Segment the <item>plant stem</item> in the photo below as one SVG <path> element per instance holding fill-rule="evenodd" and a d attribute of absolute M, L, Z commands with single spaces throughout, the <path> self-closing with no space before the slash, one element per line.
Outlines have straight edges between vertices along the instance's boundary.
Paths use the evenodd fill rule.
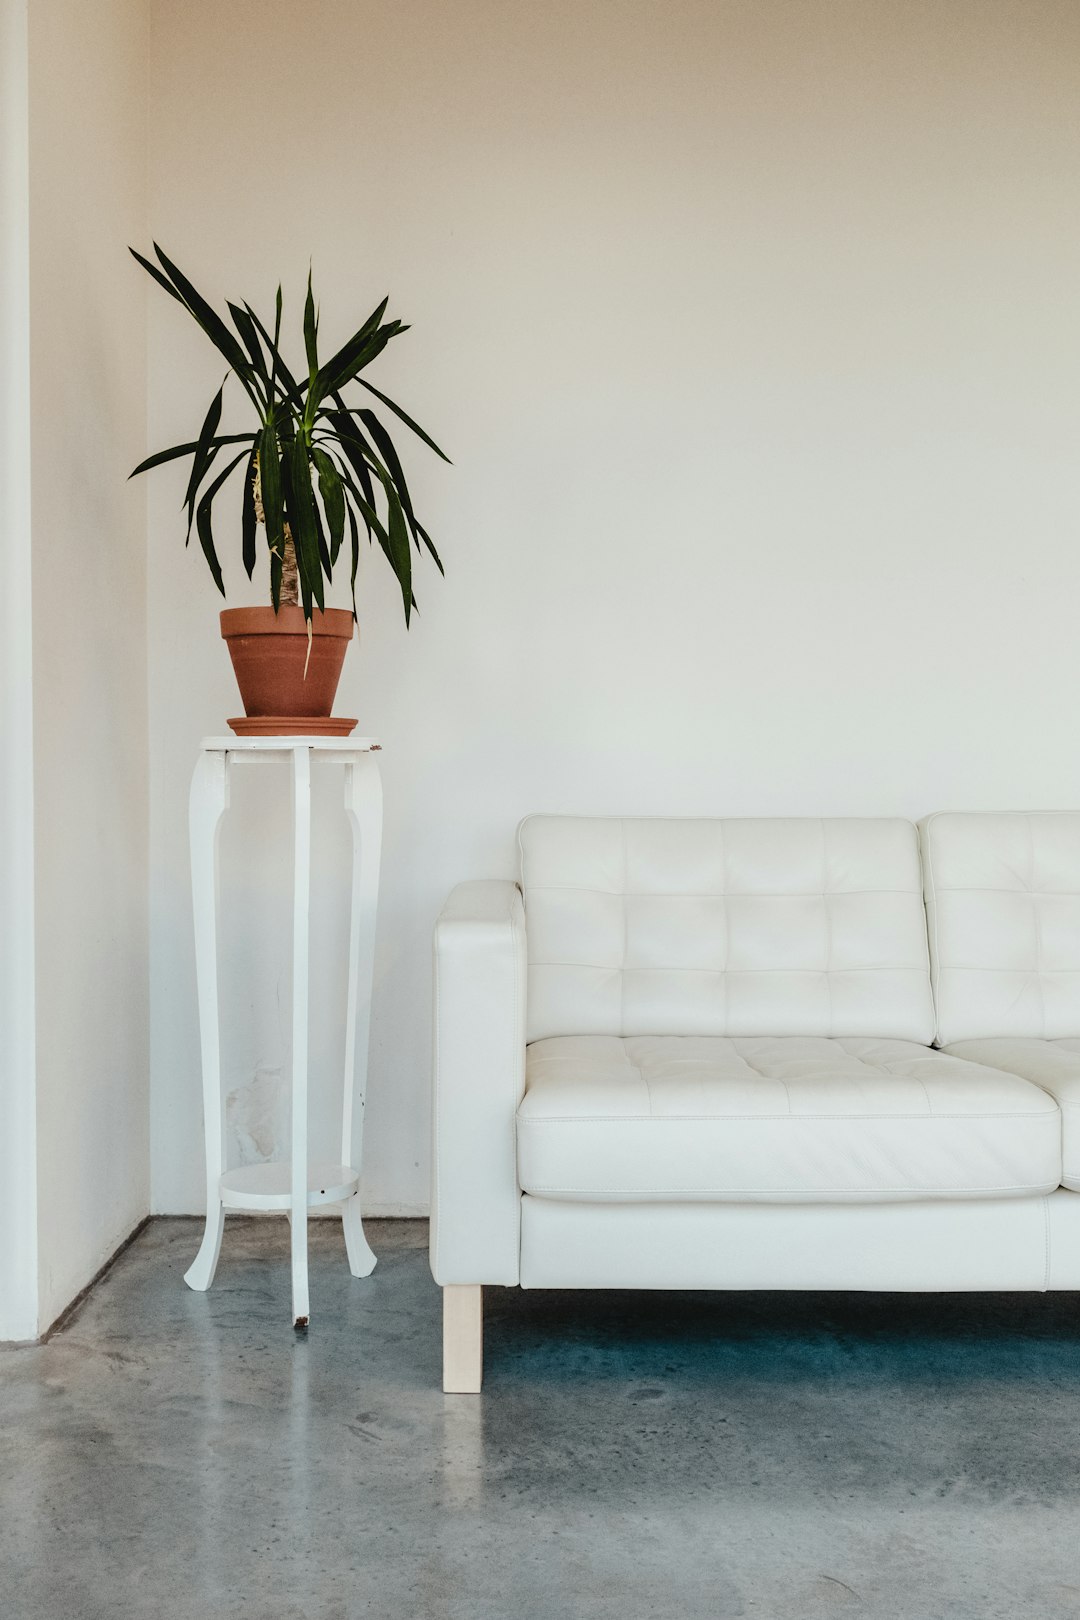
<path fill-rule="evenodd" d="M 289 526 L 286 521 L 283 530 L 283 560 L 280 604 L 299 605 L 299 581 L 295 547 Z"/>
<path fill-rule="evenodd" d="M 295 547 L 289 524 L 285 521 L 283 528 L 282 576 L 280 598 L 280 605 L 300 605 L 298 570 Z M 253 482 L 253 493 L 256 518 L 259 523 L 266 525 L 261 490 L 261 476 L 257 461 Z"/>

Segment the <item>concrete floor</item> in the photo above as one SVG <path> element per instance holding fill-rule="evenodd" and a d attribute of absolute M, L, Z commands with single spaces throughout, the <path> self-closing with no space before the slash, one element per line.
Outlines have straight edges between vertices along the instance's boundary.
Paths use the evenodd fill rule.
<path fill-rule="evenodd" d="M 0 1354 L 0 1615 L 5 1620 L 240 1620 L 713 1620 L 833 1616 L 984 1620 L 1080 1616 L 1080 1301 L 1075 1296 L 589 1295 L 489 1291 L 485 1395 L 445 1397 L 439 1391 L 439 1298 L 427 1268 L 425 1225 L 371 1222 L 379 1266 L 371 1280 L 350 1279 L 337 1223 L 314 1228 L 311 1331 L 305 1341 L 289 1325 L 286 1224 L 232 1219 L 214 1291 L 193 1296 L 180 1280 L 199 1238 L 194 1222 L 154 1222 L 51 1343 Z"/>

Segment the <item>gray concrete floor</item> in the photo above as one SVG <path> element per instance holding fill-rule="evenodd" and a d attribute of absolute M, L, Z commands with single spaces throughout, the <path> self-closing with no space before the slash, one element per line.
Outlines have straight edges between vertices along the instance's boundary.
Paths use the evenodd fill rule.
<path fill-rule="evenodd" d="M 312 1241 L 312 1331 L 299 1339 L 289 1324 L 286 1224 L 232 1219 L 213 1291 L 196 1297 L 180 1281 L 199 1238 L 194 1222 L 154 1222 L 49 1344 L 0 1354 L 0 1615 L 5 1620 L 190 1620 L 654 1620 L 855 1616 L 980 1620 L 1080 1616 L 1080 1300 L 1073 1296 L 652 1295 L 488 1292 L 485 1395 L 444 1397 L 439 1390 L 439 1295 L 428 1273 L 424 1224 L 374 1221 L 368 1230 L 380 1267 L 366 1282 L 349 1278 L 338 1225 L 317 1224 Z"/>

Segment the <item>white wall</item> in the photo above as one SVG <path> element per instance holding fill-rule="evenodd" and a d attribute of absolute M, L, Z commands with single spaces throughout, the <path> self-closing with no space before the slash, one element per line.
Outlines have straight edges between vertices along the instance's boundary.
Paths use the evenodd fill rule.
<path fill-rule="evenodd" d="M 145 231 L 147 19 L 143 0 L 32 0 L 29 13 L 30 416 L 36 957 L 36 1071 L 39 1328 L 51 1322 L 148 1210 L 148 1098 L 146 572 L 145 491 L 125 478 L 145 450 L 145 289 L 125 247 Z"/>
<path fill-rule="evenodd" d="M 1052 0 L 913 1 L 595 0 L 312 1 L 157 3 L 152 14 L 152 232 L 207 291 L 269 305 L 280 275 L 294 326 L 309 255 L 313 256 L 328 340 L 343 335 L 385 291 L 413 329 L 380 363 L 379 376 L 452 452 L 452 472 L 417 451 L 408 462 L 449 574 L 420 573 L 420 619 L 406 636 L 382 558 L 364 568 L 361 648 L 350 653 L 339 706 L 384 740 L 387 821 L 366 1179 L 368 1209 L 422 1211 L 427 1199 L 431 923 L 447 888 L 462 877 L 514 871 L 513 825 L 528 810 L 712 813 L 883 813 L 1080 803 L 1077 446 L 1080 441 L 1080 227 L 1074 185 L 1080 159 L 1080 11 Z M 194 1211 L 201 1200 L 198 1071 L 185 839 L 186 784 L 198 739 L 237 709 L 211 583 L 198 553 L 182 550 L 179 474 L 159 476 L 151 494 L 150 609 L 153 1207 Z M 248 787 L 225 839 L 230 1077 L 237 1154 L 274 1147 L 275 1107 L 288 1055 L 285 914 L 259 841 L 286 837 L 283 798 Z M 190 436 L 219 378 L 220 364 L 174 305 L 151 302 L 150 417 L 155 445 Z M 327 805 L 319 919 L 324 960 L 341 940 L 333 873 L 343 834 Z M 258 600 L 241 573 L 235 524 L 226 576 L 232 602 Z M 323 985 L 329 1060 L 340 962 Z"/>

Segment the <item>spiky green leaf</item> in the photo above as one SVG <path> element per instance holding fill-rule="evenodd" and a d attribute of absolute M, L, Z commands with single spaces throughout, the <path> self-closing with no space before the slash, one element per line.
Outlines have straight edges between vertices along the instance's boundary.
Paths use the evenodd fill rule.
<path fill-rule="evenodd" d="M 160 264 L 175 286 L 193 316 L 241 379 L 250 386 L 252 378 L 252 368 L 243 350 L 222 319 L 178 268 L 155 242 L 153 247 Z"/>
<path fill-rule="evenodd" d="M 309 378 L 313 379 L 318 372 L 317 335 L 317 319 L 313 295 L 311 270 L 309 269 L 308 283 L 304 309 L 303 326 L 306 356 L 309 370 Z"/>
<path fill-rule="evenodd" d="M 282 552 L 284 519 L 281 468 L 276 432 L 273 424 L 268 423 L 263 428 L 258 445 L 258 458 L 261 494 L 268 542 L 272 550 L 280 556 Z"/>
<path fill-rule="evenodd" d="M 353 420 L 351 412 L 343 411 L 332 414 L 329 419 L 334 427 L 341 451 L 346 456 L 358 479 L 367 502 L 374 508 L 375 498 L 370 469 L 366 457 L 371 451 L 364 437 Z"/>
<path fill-rule="evenodd" d="M 318 551 L 323 573 L 328 581 L 332 579 L 332 566 L 327 538 L 317 501 L 313 505 L 313 509 Z"/>
<path fill-rule="evenodd" d="M 189 537 L 194 517 L 196 496 L 199 487 L 217 454 L 212 444 L 221 418 L 224 385 L 224 381 L 210 404 L 202 425 L 183 502 L 188 514 L 187 532 Z"/>
<path fill-rule="evenodd" d="M 129 247 L 129 252 L 154 280 L 172 297 L 177 301 L 190 313 L 190 309 L 185 300 L 164 274 L 154 264 L 133 248 Z"/>
<path fill-rule="evenodd" d="M 320 493 L 330 532 L 329 560 L 331 569 L 337 560 L 344 537 L 345 515 L 345 497 L 340 478 L 331 459 L 322 449 L 315 447 L 312 451 L 312 457 L 317 471 Z"/>
<path fill-rule="evenodd" d="M 439 555 L 429 534 L 421 524 L 416 523 L 416 531 L 435 563 L 441 575 L 445 576 L 445 571 Z"/>
<path fill-rule="evenodd" d="M 409 625 L 413 600 L 411 578 L 412 554 L 404 515 L 399 497 L 390 479 L 383 481 L 388 506 L 388 529 L 390 549 L 390 560 L 402 591 L 406 625 Z"/>
<path fill-rule="evenodd" d="M 155 467 L 194 453 L 199 446 L 196 440 L 155 453 L 139 463 L 128 476 L 132 478 Z M 218 435 L 213 441 L 213 448 L 218 449 L 227 444 L 240 443 L 253 443 L 258 436 L 249 432 L 244 434 Z"/>
<path fill-rule="evenodd" d="M 448 464 L 452 464 L 449 458 L 420 426 L 392 400 L 378 389 L 362 378 L 357 378 L 358 383 L 382 402 L 414 433 Z"/>
<path fill-rule="evenodd" d="M 351 558 L 350 581 L 352 608 L 354 622 L 358 622 L 356 599 L 356 583 L 359 559 L 359 541 L 358 526 L 355 512 L 351 504 L 348 504 L 347 512 L 350 534 L 350 548 Z"/>
<path fill-rule="evenodd" d="M 326 392 L 325 377 L 333 376 L 346 361 L 353 351 L 359 351 L 370 336 L 377 328 L 387 307 L 388 297 L 385 297 L 361 327 L 347 341 L 321 368 L 323 375 L 323 396 Z"/>
<path fill-rule="evenodd" d="M 415 516 L 403 469 L 390 436 L 372 410 L 360 409 L 360 415 L 380 453 L 397 490 L 405 516 L 419 551 L 420 543 Z"/>
<path fill-rule="evenodd" d="M 222 486 L 235 469 L 246 457 L 246 453 L 242 453 L 216 478 L 199 501 L 196 511 L 196 526 L 202 548 L 216 585 L 224 598 L 225 592 L 221 570 L 213 539 L 211 512 L 213 501 Z"/>
<path fill-rule="evenodd" d="M 364 522 L 370 543 L 374 537 L 378 540 L 385 554 L 390 558 L 389 536 L 372 501 L 363 493 L 354 469 L 347 459 L 342 457 L 337 463 L 348 498 Z"/>
<path fill-rule="evenodd" d="M 251 359 L 254 369 L 267 391 L 267 398 L 269 401 L 270 375 L 266 364 L 266 360 L 255 325 L 247 310 L 228 300 L 227 305 L 236 328 Z"/>
<path fill-rule="evenodd" d="M 244 565 L 248 578 L 252 579 L 257 555 L 257 519 L 254 496 L 254 486 L 258 468 L 258 453 L 253 449 L 244 478 L 244 492 L 242 510 L 242 553 Z"/>
<path fill-rule="evenodd" d="M 322 366 L 311 384 L 311 396 L 319 404 L 329 394 L 338 390 L 376 358 L 392 339 L 410 328 L 397 321 L 393 321 L 375 329 L 361 328 L 328 363 Z"/>
<path fill-rule="evenodd" d="M 268 348 L 272 359 L 271 376 L 272 394 L 278 390 L 286 403 L 294 410 L 301 411 L 303 404 L 303 395 L 298 383 L 282 357 L 279 346 L 281 311 L 281 290 L 279 286 L 276 307 L 275 333 L 273 339 L 255 311 L 248 304 L 244 306 Z"/>
<path fill-rule="evenodd" d="M 403 513 L 392 484 L 385 472 L 379 472 L 379 480 L 383 488 L 387 504 L 387 524 L 383 525 L 374 506 L 361 495 L 351 474 L 351 463 L 342 467 L 342 474 L 353 500 L 368 526 L 369 534 L 373 532 L 389 562 L 402 590 L 407 626 L 410 618 L 412 603 L 411 574 L 411 550 Z"/>
<path fill-rule="evenodd" d="M 280 552 L 273 551 L 270 558 L 271 586 L 271 600 L 275 613 L 279 610 L 283 572 L 283 557 Z"/>
<path fill-rule="evenodd" d="M 301 587 L 305 595 L 305 613 L 310 619 L 310 597 L 322 608 L 324 603 L 321 559 L 319 553 L 314 496 L 311 484 L 311 471 L 305 443 L 298 437 L 287 450 L 283 465 L 286 509 L 296 548 Z"/>
<path fill-rule="evenodd" d="M 344 387 L 349 381 L 358 379 L 359 372 L 366 368 L 383 350 L 392 339 L 410 328 L 401 323 L 395 322 L 383 326 L 369 336 L 332 372 L 327 367 L 315 377 L 311 386 L 311 395 L 317 405 L 328 395 Z"/>

